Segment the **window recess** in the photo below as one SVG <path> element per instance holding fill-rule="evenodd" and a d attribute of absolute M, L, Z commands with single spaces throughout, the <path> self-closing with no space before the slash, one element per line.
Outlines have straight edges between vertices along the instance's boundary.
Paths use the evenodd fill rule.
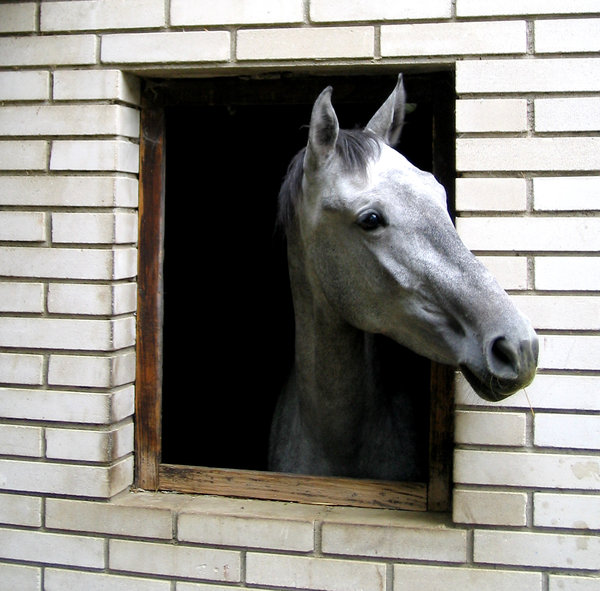
<path fill-rule="evenodd" d="M 136 485 L 142 489 L 370 507 L 442 511 L 450 509 L 452 449 L 453 370 L 419 357 L 395 345 L 390 352 L 398 373 L 419 392 L 421 445 L 427 478 L 422 482 L 401 483 L 269 473 L 266 464 L 269 427 L 273 408 L 293 355 L 293 321 L 284 240 L 274 232 L 277 193 L 290 159 L 304 146 L 312 105 L 320 90 L 332 84 L 334 103 L 342 127 L 363 126 L 394 87 L 397 72 L 381 75 L 283 75 L 187 80 L 147 80 L 142 99 L 136 408 Z M 405 74 L 408 101 L 417 107 L 407 118 L 399 148 L 416 166 L 433 172 L 446 188 L 453 214 L 454 162 L 454 85 L 452 72 Z"/>

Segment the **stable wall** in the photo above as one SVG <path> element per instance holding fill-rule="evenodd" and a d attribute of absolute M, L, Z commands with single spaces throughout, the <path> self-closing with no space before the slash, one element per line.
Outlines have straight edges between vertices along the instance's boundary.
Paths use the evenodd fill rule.
<path fill-rule="evenodd" d="M 400 591 L 418 589 L 592 591 L 600 586 L 600 304 L 600 217 L 600 7 L 596 0 L 426 0 L 406 6 L 403 2 L 272 1 L 108 0 L 98 1 L 0 3 L 0 463 L 0 589 L 100 589 L 210 591 L 239 588 Z M 464 240 L 495 273 L 540 332 L 540 374 L 529 388 L 498 405 L 482 403 L 459 377 L 457 386 L 454 511 L 448 516 L 132 492 L 135 373 L 136 242 L 140 80 L 145 76 L 252 74 L 299 69 L 342 72 L 441 67 L 456 68 L 457 227 Z"/>

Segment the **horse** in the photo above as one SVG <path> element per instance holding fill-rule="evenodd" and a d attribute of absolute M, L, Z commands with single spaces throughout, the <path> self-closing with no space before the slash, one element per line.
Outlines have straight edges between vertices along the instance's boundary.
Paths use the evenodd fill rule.
<path fill-rule="evenodd" d="M 406 94 L 401 73 L 394 90 L 363 129 L 341 130 L 332 102 L 332 86 L 325 88 L 313 104 L 306 146 L 292 159 L 278 195 L 278 221 L 285 233 L 295 327 L 293 368 L 277 402 L 270 433 L 269 470 L 277 472 L 401 481 L 419 480 L 424 476 L 415 443 L 414 417 L 407 409 L 410 396 L 402 392 L 403 375 L 397 375 L 395 392 L 387 392 L 378 374 L 379 337 L 387 338 L 433 361 L 458 368 L 479 396 L 488 401 L 499 401 L 529 384 L 536 373 L 539 340 L 529 321 L 520 313 L 491 274 L 460 240 L 447 209 L 445 190 L 430 173 L 418 169 L 394 148 L 400 138 L 406 107 Z"/>

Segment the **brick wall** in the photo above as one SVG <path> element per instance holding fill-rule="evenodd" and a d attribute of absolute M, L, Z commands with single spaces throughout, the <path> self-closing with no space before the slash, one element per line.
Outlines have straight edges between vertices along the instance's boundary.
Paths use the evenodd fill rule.
<path fill-rule="evenodd" d="M 310 0 L 222 0 L 208 4 L 189 0 L 106 0 L 98 1 L 0 3 L 0 471 L 0 589 L 54 589 L 218 591 L 235 588 L 396 591 L 446 590 L 593 591 L 600 587 L 600 258 L 600 6 L 597 0 L 425 0 L 417 2 Z M 541 334 L 540 372 L 531 387 L 498 405 L 483 404 L 460 379 L 457 393 L 454 510 L 452 516 L 310 506 L 129 492 L 133 476 L 133 406 L 134 402 L 139 79 L 146 75 L 249 74 L 300 68 L 352 71 L 434 66 L 456 67 L 457 226 L 464 240 L 496 274 Z"/>

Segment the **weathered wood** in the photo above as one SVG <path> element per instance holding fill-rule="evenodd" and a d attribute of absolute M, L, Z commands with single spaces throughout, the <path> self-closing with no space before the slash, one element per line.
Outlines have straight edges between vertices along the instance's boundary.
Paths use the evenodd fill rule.
<path fill-rule="evenodd" d="M 432 363 L 430 383 L 431 400 L 430 409 L 429 479 L 427 507 L 431 511 L 446 511 L 450 510 L 452 479 L 453 441 L 454 376 L 455 370 L 448 366 Z"/>
<path fill-rule="evenodd" d="M 430 423 L 428 511 L 451 511 L 453 451 L 454 439 L 454 378 L 455 372 L 453 368 L 432 362 L 430 377 Z M 445 187 L 447 194 L 447 206 L 453 220 L 455 216 L 455 196 L 454 192 L 456 169 L 454 150 L 443 150 L 444 142 L 448 142 L 453 137 L 455 126 L 454 100 L 455 96 L 455 85 L 451 76 L 438 78 L 435 90 L 431 95 L 433 106 L 433 154 L 432 171 L 436 177 Z"/>
<path fill-rule="evenodd" d="M 190 493 L 276 500 L 306 503 L 378 508 L 387 508 L 417 511 L 425 511 L 427 507 L 427 492 L 425 483 L 400 483 L 357 479 L 322 477 L 288 474 L 238 470 L 232 470 L 160 464 L 160 489 Z"/>
<path fill-rule="evenodd" d="M 145 100 L 142 105 L 141 125 L 140 164 L 138 290 L 137 315 L 136 386 L 136 480 L 138 487 L 153 490 L 158 488 L 161 428 L 162 344 L 163 301 L 162 276 L 164 223 L 165 171 L 165 129 L 164 110 L 153 106 L 149 101 Z"/>

